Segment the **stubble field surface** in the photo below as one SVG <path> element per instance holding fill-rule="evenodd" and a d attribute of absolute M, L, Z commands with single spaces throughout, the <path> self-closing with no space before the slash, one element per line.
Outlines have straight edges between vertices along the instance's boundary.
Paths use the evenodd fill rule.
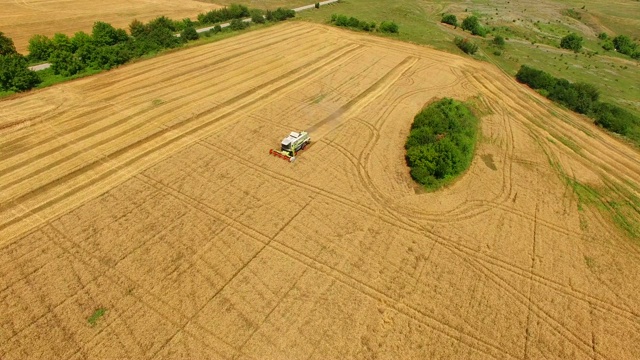
<path fill-rule="evenodd" d="M 91 1 L 85 0 L 0 0 L 0 30 L 13 40 L 18 51 L 22 53 L 27 53 L 29 39 L 34 35 L 45 35 L 50 37 L 55 33 L 63 33 L 71 36 L 78 31 L 90 32 L 95 22 L 100 21 L 106 22 L 116 27 L 127 29 L 132 20 L 137 19 L 145 22 L 159 16 L 167 16 L 173 19 L 193 18 L 199 13 L 211 10 L 220 6 L 192 0 L 171 1 L 165 0 L 136 0 L 132 1 L 120 0 Z"/>
<path fill-rule="evenodd" d="M 636 243 L 612 225 L 600 211 L 580 204 L 566 177 L 594 187 L 638 195 L 639 154 L 581 119 L 553 105 L 488 64 L 418 46 L 296 21 L 134 64 L 103 74 L 0 101 L 0 359 L 43 358 L 79 359 L 88 358 L 368 358 L 625 359 L 640 353 L 640 252 Z M 413 185 L 404 162 L 404 144 L 414 115 L 427 103 L 443 96 L 472 101 L 481 115 L 481 137 L 471 169 L 448 189 L 423 194 Z M 292 164 L 267 155 L 289 131 L 310 129 L 313 144 Z M 93 326 L 87 321 L 97 309 L 106 309 Z"/>

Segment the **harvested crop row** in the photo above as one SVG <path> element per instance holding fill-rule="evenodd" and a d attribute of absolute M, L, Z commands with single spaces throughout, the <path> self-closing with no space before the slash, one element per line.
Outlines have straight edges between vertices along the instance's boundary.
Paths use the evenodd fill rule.
<path fill-rule="evenodd" d="M 577 116 L 560 109 L 487 64 L 417 46 L 323 26 L 293 22 L 129 65 L 103 74 L 0 101 L 0 240 L 0 314 L 11 314 L 0 319 L 0 358 L 60 357 L 255 358 L 324 358 L 367 357 L 385 354 L 394 358 L 588 358 L 630 358 L 640 352 L 638 287 L 640 251 L 630 235 L 615 227 L 604 208 L 588 202 L 583 189 L 599 189 L 618 201 L 640 195 L 632 180 L 640 176 L 638 153 Z M 468 171 L 444 190 L 426 194 L 411 181 L 403 149 L 414 117 L 426 104 L 445 96 L 472 104 L 481 123 L 475 157 Z M 308 129 L 313 143 L 291 164 L 268 155 L 286 133 Z"/>

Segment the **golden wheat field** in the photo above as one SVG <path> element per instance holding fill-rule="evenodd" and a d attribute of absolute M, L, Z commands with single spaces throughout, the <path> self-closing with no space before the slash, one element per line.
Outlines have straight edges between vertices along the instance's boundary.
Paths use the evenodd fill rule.
<path fill-rule="evenodd" d="M 42 35 L 51 36 L 55 33 L 63 33 L 71 36 L 78 31 L 91 32 L 93 25 L 97 20 L 109 23 L 116 27 L 127 29 L 132 20 L 148 21 L 159 16 L 167 16 L 173 19 L 194 18 L 199 13 L 214 9 L 220 6 L 192 0 L 169 1 L 165 0 L 136 0 L 132 1 L 120 0 L 93 1 L 85 0 L 0 0 L 0 30 L 14 41 L 18 52 L 27 53 L 29 39 L 34 35 Z"/>
<path fill-rule="evenodd" d="M 220 359 L 458 358 L 463 359 L 632 359 L 640 355 L 640 249 L 598 209 L 581 205 L 566 178 L 619 194 L 638 193 L 639 153 L 599 130 L 584 119 L 560 109 L 489 64 L 393 40 L 294 21 L 129 65 L 109 72 L 0 101 L 0 359 L 87 359 L 91 358 Z M 412 181 L 404 161 L 404 144 L 414 116 L 425 104 L 443 97 L 472 101 L 481 113 L 481 134 L 472 168 L 451 186 L 433 193 L 421 192 Z M 292 163 L 268 155 L 290 131 L 309 129 L 313 144 Z"/>

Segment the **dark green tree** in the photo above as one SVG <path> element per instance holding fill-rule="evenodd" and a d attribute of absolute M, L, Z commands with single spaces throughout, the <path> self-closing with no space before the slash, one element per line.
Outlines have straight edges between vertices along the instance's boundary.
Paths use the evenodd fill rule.
<path fill-rule="evenodd" d="M 380 25 L 379 29 L 381 32 L 388 33 L 398 33 L 399 31 L 399 27 L 395 22 L 391 21 L 383 21 Z"/>
<path fill-rule="evenodd" d="M 60 51 L 73 52 L 73 46 L 71 42 L 71 39 L 65 34 L 59 33 L 55 33 L 53 37 L 52 38 L 53 47 L 54 51 Z"/>
<path fill-rule="evenodd" d="M 51 63 L 51 68 L 55 74 L 58 74 L 64 76 L 71 76 L 76 74 L 82 71 L 85 67 L 84 63 L 74 54 L 69 51 L 61 50 L 55 50 L 51 55 L 49 59 Z"/>
<path fill-rule="evenodd" d="M 92 31 L 92 38 L 97 47 L 104 46 L 111 46 L 119 43 L 126 42 L 129 38 L 128 34 L 122 29 L 116 29 L 111 25 L 107 23 L 103 22 L 95 22 Z"/>
<path fill-rule="evenodd" d="M 572 50 L 576 52 L 580 51 L 582 47 L 583 38 L 581 37 L 575 33 L 572 33 L 562 38 L 560 44 L 561 48 Z"/>
<path fill-rule="evenodd" d="M 37 74 L 33 71 L 28 69 L 28 64 L 25 57 L 17 53 L 11 53 L 6 55 L 0 55 L 0 90 L 5 91 L 26 91 L 38 85 L 41 81 Z"/>
<path fill-rule="evenodd" d="M 273 21 L 282 21 L 295 17 L 295 11 L 290 9 L 280 8 L 278 8 L 272 13 Z"/>
<path fill-rule="evenodd" d="M 239 19 L 234 19 L 230 21 L 229 27 L 230 29 L 236 31 L 245 29 L 248 25 L 247 23 Z"/>
<path fill-rule="evenodd" d="M 194 26 L 193 25 L 185 28 L 181 33 L 180 37 L 185 41 L 189 41 L 198 40 L 199 36 Z"/>
<path fill-rule="evenodd" d="M 81 47 L 86 47 L 93 44 L 93 40 L 91 36 L 83 31 L 80 31 L 75 33 L 73 37 L 69 40 L 72 46 L 72 50 L 74 53 L 78 51 L 78 49 L 83 48 Z"/>
<path fill-rule="evenodd" d="M 637 51 L 638 45 L 629 37 L 625 35 L 620 35 L 613 38 L 613 43 L 617 51 L 623 54 L 631 56 Z"/>
<path fill-rule="evenodd" d="M 252 11 L 251 9 L 251 18 L 252 22 L 258 24 L 262 24 L 266 22 L 266 20 L 264 16 L 262 11 L 257 9 L 253 9 Z"/>
<path fill-rule="evenodd" d="M 640 126 L 640 119 L 628 111 L 615 105 L 604 103 L 598 103 L 593 110 L 593 115 L 595 118 L 595 124 L 609 130 L 622 135 L 629 135 L 634 129 L 638 129 Z"/>
<path fill-rule="evenodd" d="M 353 17 L 350 17 L 347 22 L 347 26 L 350 27 L 355 28 L 359 28 L 360 26 L 360 22 L 357 18 Z"/>
<path fill-rule="evenodd" d="M 148 28 L 140 21 L 136 19 L 135 19 L 130 23 L 129 28 L 129 30 L 132 37 L 137 38 L 142 37 L 146 34 L 148 33 Z"/>
<path fill-rule="evenodd" d="M 249 10 L 247 6 L 236 4 L 231 4 L 228 8 L 228 10 L 232 19 L 239 19 L 251 16 Z"/>
<path fill-rule="evenodd" d="M 473 35 L 486 36 L 487 32 L 486 29 L 483 28 L 479 22 L 478 18 L 475 16 L 471 16 L 464 19 L 461 26 L 463 30 L 470 31 Z"/>
<path fill-rule="evenodd" d="M 516 75 L 516 79 L 520 82 L 528 85 L 534 89 L 544 89 L 548 91 L 552 91 L 555 86 L 557 81 L 554 77 L 547 73 L 543 71 L 535 69 L 523 64 Z"/>
<path fill-rule="evenodd" d="M 17 54 L 17 52 L 14 43 L 12 39 L 6 36 L 5 36 L 3 32 L 0 32 L 0 56 L 15 54 Z"/>
<path fill-rule="evenodd" d="M 47 61 L 54 49 L 52 40 L 47 37 L 43 35 L 35 35 L 29 40 L 29 44 L 28 48 L 29 52 L 28 58 L 32 61 Z"/>
<path fill-rule="evenodd" d="M 177 30 L 173 21 L 165 16 L 161 16 L 161 17 L 156 18 L 151 21 L 147 24 L 150 29 L 164 28 L 168 29 L 173 32 Z"/>
<path fill-rule="evenodd" d="M 456 27 L 458 26 L 458 21 L 456 16 L 452 14 L 444 14 L 441 20 L 442 23 L 444 23 L 452 25 Z"/>
<path fill-rule="evenodd" d="M 466 38 L 456 37 L 454 40 L 454 42 L 458 48 L 459 48 L 464 52 L 468 54 L 472 55 L 476 53 L 478 49 L 478 45 L 467 39 Z"/>

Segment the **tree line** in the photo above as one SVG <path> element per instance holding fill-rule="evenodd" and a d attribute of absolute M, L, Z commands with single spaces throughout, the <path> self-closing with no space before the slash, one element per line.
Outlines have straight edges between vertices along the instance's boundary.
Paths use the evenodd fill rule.
<path fill-rule="evenodd" d="M 399 33 L 399 26 L 395 22 L 391 21 L 383 21 L 378 28 L 375 22 L 362 21 L 356 18 L 340 14 L 332 14 L 330 19 L 330 23 L 340 27 L 345 27 L 353 29 L 366 31 L 369 32 L 379 31 L 385 33 Z"/>
<path fill-rule="evenodd" d="M 250 25 L 240 19 L 249 17 L 256 23 L 274 22 L 286 20 L 295 16 L 295 10 L 280 8 L 273 11 L 268 10 L 250 9 L 244 5 L 233 4 L 227 7 L 198 15 L 197 23 L 187 18 L 178 21 L 162 16 L 145 23 L 134 19 L 129 26 L 129 31 L 116 28 L 106 22 L 95 22 L 90 35 L 82 31 L 76 33 L 71 37 L 61 33 L 56 33 L 50 38 L 43 35 L 35 35 L 29 41 L 29 55 L 24 56 L 16 52 L 13 40 L 0 33 L 0 91 L 18 92 L 28 90 L 40 84 L 42 80 L 38 74 L 28 69 L 29 63 L 46 62 L 51 63 L 51 70 L 54 74 L 66 77 L 70 77 L 90 69 L 97 70 L 108 70 L 140 57 L 156 53 L 162 50 L 176 48 L 190 41 L 197 40 L 200 36 L 196 30 L 197 26 L 232 20 L 227 31 L 242 30 Z M 224 30 L 218 25 L 203 35 L 208 36 Z"/>
<path fill-rule="evenodd" d="M 607 51 L 615 50 L 616 51 L 637 60 L 640 60 L 640 45 L 632 40 L 629 36 L 623 35 L 619 35 L 612 38 L 607 34 L 603 32 L 599 34 L 598 38 L 603 41 L 602 48 Z"/>
<path fill-rule="evenodd" d="M 449 98 L 445 98 L 430 105 L 415 116 L 408 139 L 405 145 L 406 151 L 406 159 L 412 178 L 429 189 L 435 189 L 443 185 L 466 170 L 472 162 L 478 130 L 478 120 L 464 104 Z"/>
<path fill-rule="evenodd" d="M 594 119 L 595 124 L 609 130 L 627 137 L 640 144 L 640 117 L 616 105 L 599 101 L 600 91 L 593 85 L 580 82 L 572 83 L 565 79 L 555 77 L 541 70 L 523 65 L 515 76 L 519 82 L 526 84 L 548 98 L 563 105 L 572 110 L 590 117 Z"/>

